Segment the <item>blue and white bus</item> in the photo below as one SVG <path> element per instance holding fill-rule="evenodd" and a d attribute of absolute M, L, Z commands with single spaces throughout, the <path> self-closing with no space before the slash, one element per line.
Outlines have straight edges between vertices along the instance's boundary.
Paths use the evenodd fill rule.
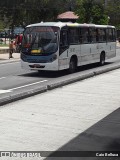
<path fill-rule="evenodd" d="M 46 23 L 42 23 L 32 24 L 27 26 L 24 32 L 23 37 L 21 56 L 21 62 L 22 68 L 32 70 L 39 70 L 37 71 L 44 70 L 58 71 L 60 70 L 69 69 L 70 73 L 75 72 L 77 66 L 85 65 L 87 64 L 99 62 L 102 65 L 104 65 L 106 59 L 112 58 L 116 56 L 116 33 L 115 28 L 114 26 L 106 25 L 83 24 L 74 23 L 52 22 L 44 22 Z"/>

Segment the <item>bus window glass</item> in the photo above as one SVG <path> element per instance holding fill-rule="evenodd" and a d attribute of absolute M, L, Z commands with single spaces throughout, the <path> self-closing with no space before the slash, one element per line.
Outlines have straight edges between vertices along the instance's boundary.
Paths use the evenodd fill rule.
<path fill-rule="evenodd" d="M 113 41 L 116 41 L 116 32 L 114 28 L 113 31 Z"/>
<path fill-rule="evenodd" d="M 67 30 L 61 30 L 60 39 L 60 44 L 63 48 L 63 46 L 68 46 L 68 41 Z"/>
<path fill-rule="evenodd" d="M 70 44 L 79 44 L 79 32 L 78 28 L 70 28 L 69 31 L 69 40 Z"/>
<path fill-rule="evenodd" d="M 81 32 L 80 39 L 81 43 L 85 44 L 83 43 L 89 43 L 89 35 L 88 28 L 81 28 Z"/>
<path fill-rule="evenodd" d="M 28 50 L 33 54 L 36 54 L 36 50 L 38 55 L 39 52 L 40 54 L 41 55 L 46 54 L 50 54 L 56 52 L 56 51 L 58 47 L 58 28 L 56 27 L 29 27 L 31 28 L 27 28 L 24 33 L 23 38 L 22 47 L 24 51 L 28 51 Z M 32 52 L 33 50 L 33 53 Z"/>
<path fill-rule="evenodd" d="M 109 42 L 114 41 L 113 30 L 114 29 L 108 28 L 107 30 L 107 34 L 108 40 Z"/>
<path fill-rule="evenodd" d="M 98 41 L 101 42 L 105 42 L 106 40 L 106 32 L 104 28 L 100 28 L 96 29 L 98 30 L 97 34 L 98 38 Z"/>
<path fill-rule="evenodd" d="M 91 27 L 90 29 L 89 27 L 89 39 L 90 43 L 95 43 L 96 41 L 96 29 Z"/>

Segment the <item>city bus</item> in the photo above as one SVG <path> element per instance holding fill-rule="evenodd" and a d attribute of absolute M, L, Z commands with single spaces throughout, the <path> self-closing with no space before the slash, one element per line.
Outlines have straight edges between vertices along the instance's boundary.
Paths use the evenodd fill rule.
<path fill-rule="evenodd" d="M 31 70 L 35 70 L 39 71 L 43 70 L 50 71 L 57 71 L 67 69 L 71 73 L 75 72 L 78 66 L 99 62 L 100 65 L 104 65 L 106 59 L 112 58 L 116 56 L 116 31 L 114 26 L 106 25 L 85 24 L 81 24 L 68 22 L 67 23 L 63 22 L 40 22 L 42 23 L 32 24 L 27 26 L 23 34 L 22 46 L 21 55 L 21 64 L 22 68 Z"/>

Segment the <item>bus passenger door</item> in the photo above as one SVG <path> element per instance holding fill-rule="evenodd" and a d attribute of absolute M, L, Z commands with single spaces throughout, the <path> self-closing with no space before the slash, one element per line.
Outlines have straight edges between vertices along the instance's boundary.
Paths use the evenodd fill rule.
<path fill-rule="evenodd" d="M 59 55 L 58 64 L 59 70 L 66 69 L 67 69 L 67 65 L 68 53 L 69 44 L 68 43 L 68 30 L 66 29 L 62 29 L 60 34 L 60 38 L 59 51 Z"/>

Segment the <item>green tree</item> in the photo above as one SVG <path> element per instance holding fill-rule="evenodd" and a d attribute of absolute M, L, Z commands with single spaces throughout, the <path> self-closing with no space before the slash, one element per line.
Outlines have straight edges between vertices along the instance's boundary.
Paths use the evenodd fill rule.
<path fill-rule="evenodd" d="M 12 0 L 12 4 L 10 0 L 5 0 L 0 3 L 0 9 L 1 21 L 5 22 L 3 17 L 7 17 L 7 21 L 6 25 L 11 26 L 12 29 L 14 26 L 25 25 L 33 23 L 38 23 L 42 21 L 55 21 L 57 17 L 57 15 L 61 13 L 70 10 L 75 10 L 76 0 Z"/>
<path fill-rule="evenodd" d="M 1 2 L 0 7 L 0 13 L 1 17 L 4 17 L 4 15 L 6 16 L 8 20 L 11 25 L 11 26 L 16 25 L 22 25 L 24 22 L 27 26 L 27 24 L 40 22 L 41 21 L 51 21 L 55 20 L 55 19 L 61 8 L 63 9 L 65 7 L 63 7 L 65 3 L 68 0 L 60 0 L 62 1 L 56 0 L 57 1 L 51 0 L 12 0 L 12 4 L 10 0 L 5 0 Z M 4 19 L 2 18 L 1 19 L 4 23 Z"/>
<path fill-rule="evenodd" d="M 118 28 L 120 28 L 120 0 L 109 0 L 106 7 L 106 11 L 110 18 L 110 24 L 114 25 Z"/>
<path fill-rule="evenodd" d="M 77 7 L 76 14 L 80 15 L 79 16 L 79 18 L 78 22 L 83 23 L 88 23 L 103 24 L 108 24 L 108 17 L 106 13 L 105 15 L 105 12 L 103 4 L 101 2 L 97 2 L 94 0 L 77 0 Z"/>

